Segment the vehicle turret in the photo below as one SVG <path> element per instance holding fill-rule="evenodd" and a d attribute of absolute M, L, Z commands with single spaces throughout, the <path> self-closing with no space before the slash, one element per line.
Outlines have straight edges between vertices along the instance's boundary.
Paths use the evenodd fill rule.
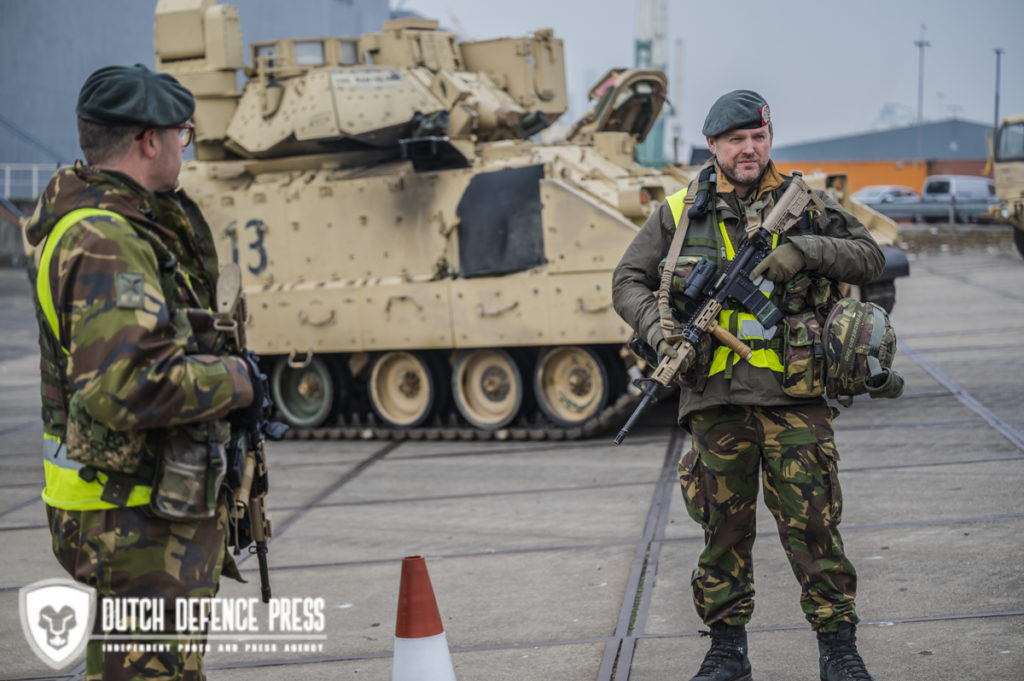
<path fill-rule="evenodd" d="M 436 168 L 468 166 L 474 142 L 528 138 L 553 123 L 567 109 L 562 44 L 550 30 L 540 30 L 527 37 L 460 43 L 433 20 L 406 18 L 386 22 L 381 32 L 355 37 L 326 37 L 265 41 L 251 44 L 250 67 L 243 67 L 237 10 L 230 6 L 213 4 L 212 0 L 161 0 L 156 10 L 157 67 L 175 75 L 197 95 L 197 156 L 200 160 L 263 159 L 326 153 L 355 153 L 354 164 L 405 156 Z M 243 71 L 248 80 L 240 93 L 234 85 L 237 71 Z M 193 36 L 192 40 L 177 40 L 182 33 Z"/>

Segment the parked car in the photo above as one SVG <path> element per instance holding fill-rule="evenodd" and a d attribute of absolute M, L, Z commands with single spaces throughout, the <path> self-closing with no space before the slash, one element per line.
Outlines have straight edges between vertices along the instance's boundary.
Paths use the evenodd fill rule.
<path fill-rule="evenodd" d="M 921 198 L 918 193 L 909 187 L 898 185 L 869 185 L 852 194 L 852 198 L 857 201 L 868 205 L 886 203 L 910 203 L 919 202 Z"/>
<path fill-rule="evenodd" d="M 958 175 L 934 175 L 927 177 L 923 186 L 922 196 L 924 201 L 954 201 L 959 202 L 974 201 L 989 202 L 995 200 L 995 188 L 993 180 L 980 176 Z"/>
<path fill-rule="evenodd" d="M 947 219 L 959 222 L 972 222 L 990 219 L 990 207 L 997 202 L 994 181 L 988 178 L 981 176 L 943 174 L 928 176 L 923 185 L 921 214 L 924 219 L 931 222 Z"/>
<path fill-rule="evenodd" d="M 909 187 L 901 185 L 871 185 L 862 188 L 853 194 L 852 198 L 858 202 L 894 220 L 910 220 L 914 222 L 919 222 L 922 216 L 919 210 L 921 203 L 921 198 L 919 194 Z"/>

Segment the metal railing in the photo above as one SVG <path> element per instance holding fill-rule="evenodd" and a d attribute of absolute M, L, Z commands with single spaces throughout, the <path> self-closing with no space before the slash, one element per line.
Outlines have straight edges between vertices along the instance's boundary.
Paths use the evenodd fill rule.
<path fill-rule="evenodd" d="M 0 190 L 5 199 L 34 200 L 38 197 L 57 168 L 56 164 L 12 163 L 0 163 Z"/>

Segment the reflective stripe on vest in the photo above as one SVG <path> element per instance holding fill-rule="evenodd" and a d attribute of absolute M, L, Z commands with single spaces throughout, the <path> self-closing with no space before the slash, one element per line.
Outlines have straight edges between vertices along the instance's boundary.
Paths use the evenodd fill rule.
<path fill-rule="evenodd" d="M 60 343 L 59 328 L 56 311 L 52 295 L 49 270 L 50 262 L 58 244 L 66 231 L 72 226 L 82 220 L 101 215 L 129 224 L 127 220 L 113 211 L 95 208 L 81 208 L 68 213 L 61 218 L 47 236 L 39 262 L 36 286 L 37 296 L 42 311 L 60 347 L 68 354 L 68 350 Z"/>
<path fill-rule="evenodd" d="M 682 190 L 671 195 L 666 199 L 673 217 L 675 225 L 677 228 L 682 218 L 685 197 L 687 193 L 688 188 L 684 187 Z"/>
<path fill-rule="evenodd" d="M 764 327 L 753 314 L 741 310 L 723 309 L 719 315 L 718 324 L 751 346 L 753 354 L 749 361 L 752 366 L 769 369 L 778 372 L 783 372 L 783 365 L 777 353 L 768 347 Z M 715 348 L 708 376 L 725 371 L 729 364 L 736 365 L 740 359 L 739 355 L 723 345 Z M 719 228 L 726 253 L 726 260 L 731 261 L 735 256 L 735 250 L 728 235 L 724 222 L 720 221 Z M 771 248 L 774 249 L 778 243 L 778 234 L 773 234 Z M 765 293 L 766 297 L 771 294 Z"/>
<path fill-rule="evenodd" d="M 783 365 L 777 353 L 768 347 L 764 328 L 754 315 L 747 312 L 724 309 L 719 313 L 718 324 L 749 344 L 754 352 L 749 362 L 752 366 L 783 372 Z M 725 371 L 730 362 L 734 366 L 741 358 L 726 346 L 720 345 L 715 349 L 709 371 L 709 376 Z M 683 206 L 686 188 L 666 198 L 677 228 L 682 217 Z M 718 225 L 724 246 L 725 262 L 731 261 L 735 256 L 735 250 L 728 235 L 724 221 L 720 221 Z M 772 250 L 778 245 L 778 234 L 774 234 L 772 241 Z"/>
<path fill-rule="evenodd" d="M 118 508 L 117 506 L 101 500 L 104 485 L 108 479 L 105 474 L 98 472 L 95 480 L 88 482 L 79 477 L 79 471 L 83 465 L 67 458 L 67 448 L 56 435 L 44 434 L 43 444 L 45 487 L 41 495 L 44 502 L 51 506 L 67 510 L 92 510 Z M 134 485 L 125 507 L 145 505 L 149 503 L 152 489 L 150 486 Z"/>
<path fill-rule="evenodd" d="M 117 508 L 116 505 L 101 500 L 107 476 L 99 472 L 93 481 L 87 482 L 78 475 L 83 465 L 68 458 L 66 447 L 56 435 L 44 434 L 43 445 L 45 486 L 41 496 L 46 504 L 68 510 L 91 510 Z M 37 295 L 40 307 L 57 342 L 66 355 L 70 353 L 60 342 L 59 326 L 51 289 L 49 271 L 50 262 L 61 238 L 70 227 L 82 220 L 101 215 L 130 224 L 123 217 L 111 211 L 93 208 L 83 208 L 72 211 L 61 218 L 47 237 L 40 259 L 36 285 Z M 151 496 L 151 486 L 136 485 L 131 491 L 126 506 L 136 506 L 148 504 Z"/>

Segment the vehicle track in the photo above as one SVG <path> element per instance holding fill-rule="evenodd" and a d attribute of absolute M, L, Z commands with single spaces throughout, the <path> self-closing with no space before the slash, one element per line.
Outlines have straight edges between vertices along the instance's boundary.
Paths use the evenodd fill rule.
<path fill-rule="evenodd" d="M 434 441 L 443 440 L 480 441 L 573 440 L 592 437 L 608 432 L 624 423 L 639 400 L 638 396 L 624 393 L 612 404 L 581 426 L 573 428 L 562 428 L 545 421 L 533 424 L 512 426 L 495 430 L 484 430 L 457 423 L 445 426 L 420 427 L 407 429 L 390 428 L 379 423 L 371 415 L 365 423 L 358 421 L 328 427 L 306 428 L 290 428 L 286 435 L 287 439 L 316 440 L 423 440 Z"/>

